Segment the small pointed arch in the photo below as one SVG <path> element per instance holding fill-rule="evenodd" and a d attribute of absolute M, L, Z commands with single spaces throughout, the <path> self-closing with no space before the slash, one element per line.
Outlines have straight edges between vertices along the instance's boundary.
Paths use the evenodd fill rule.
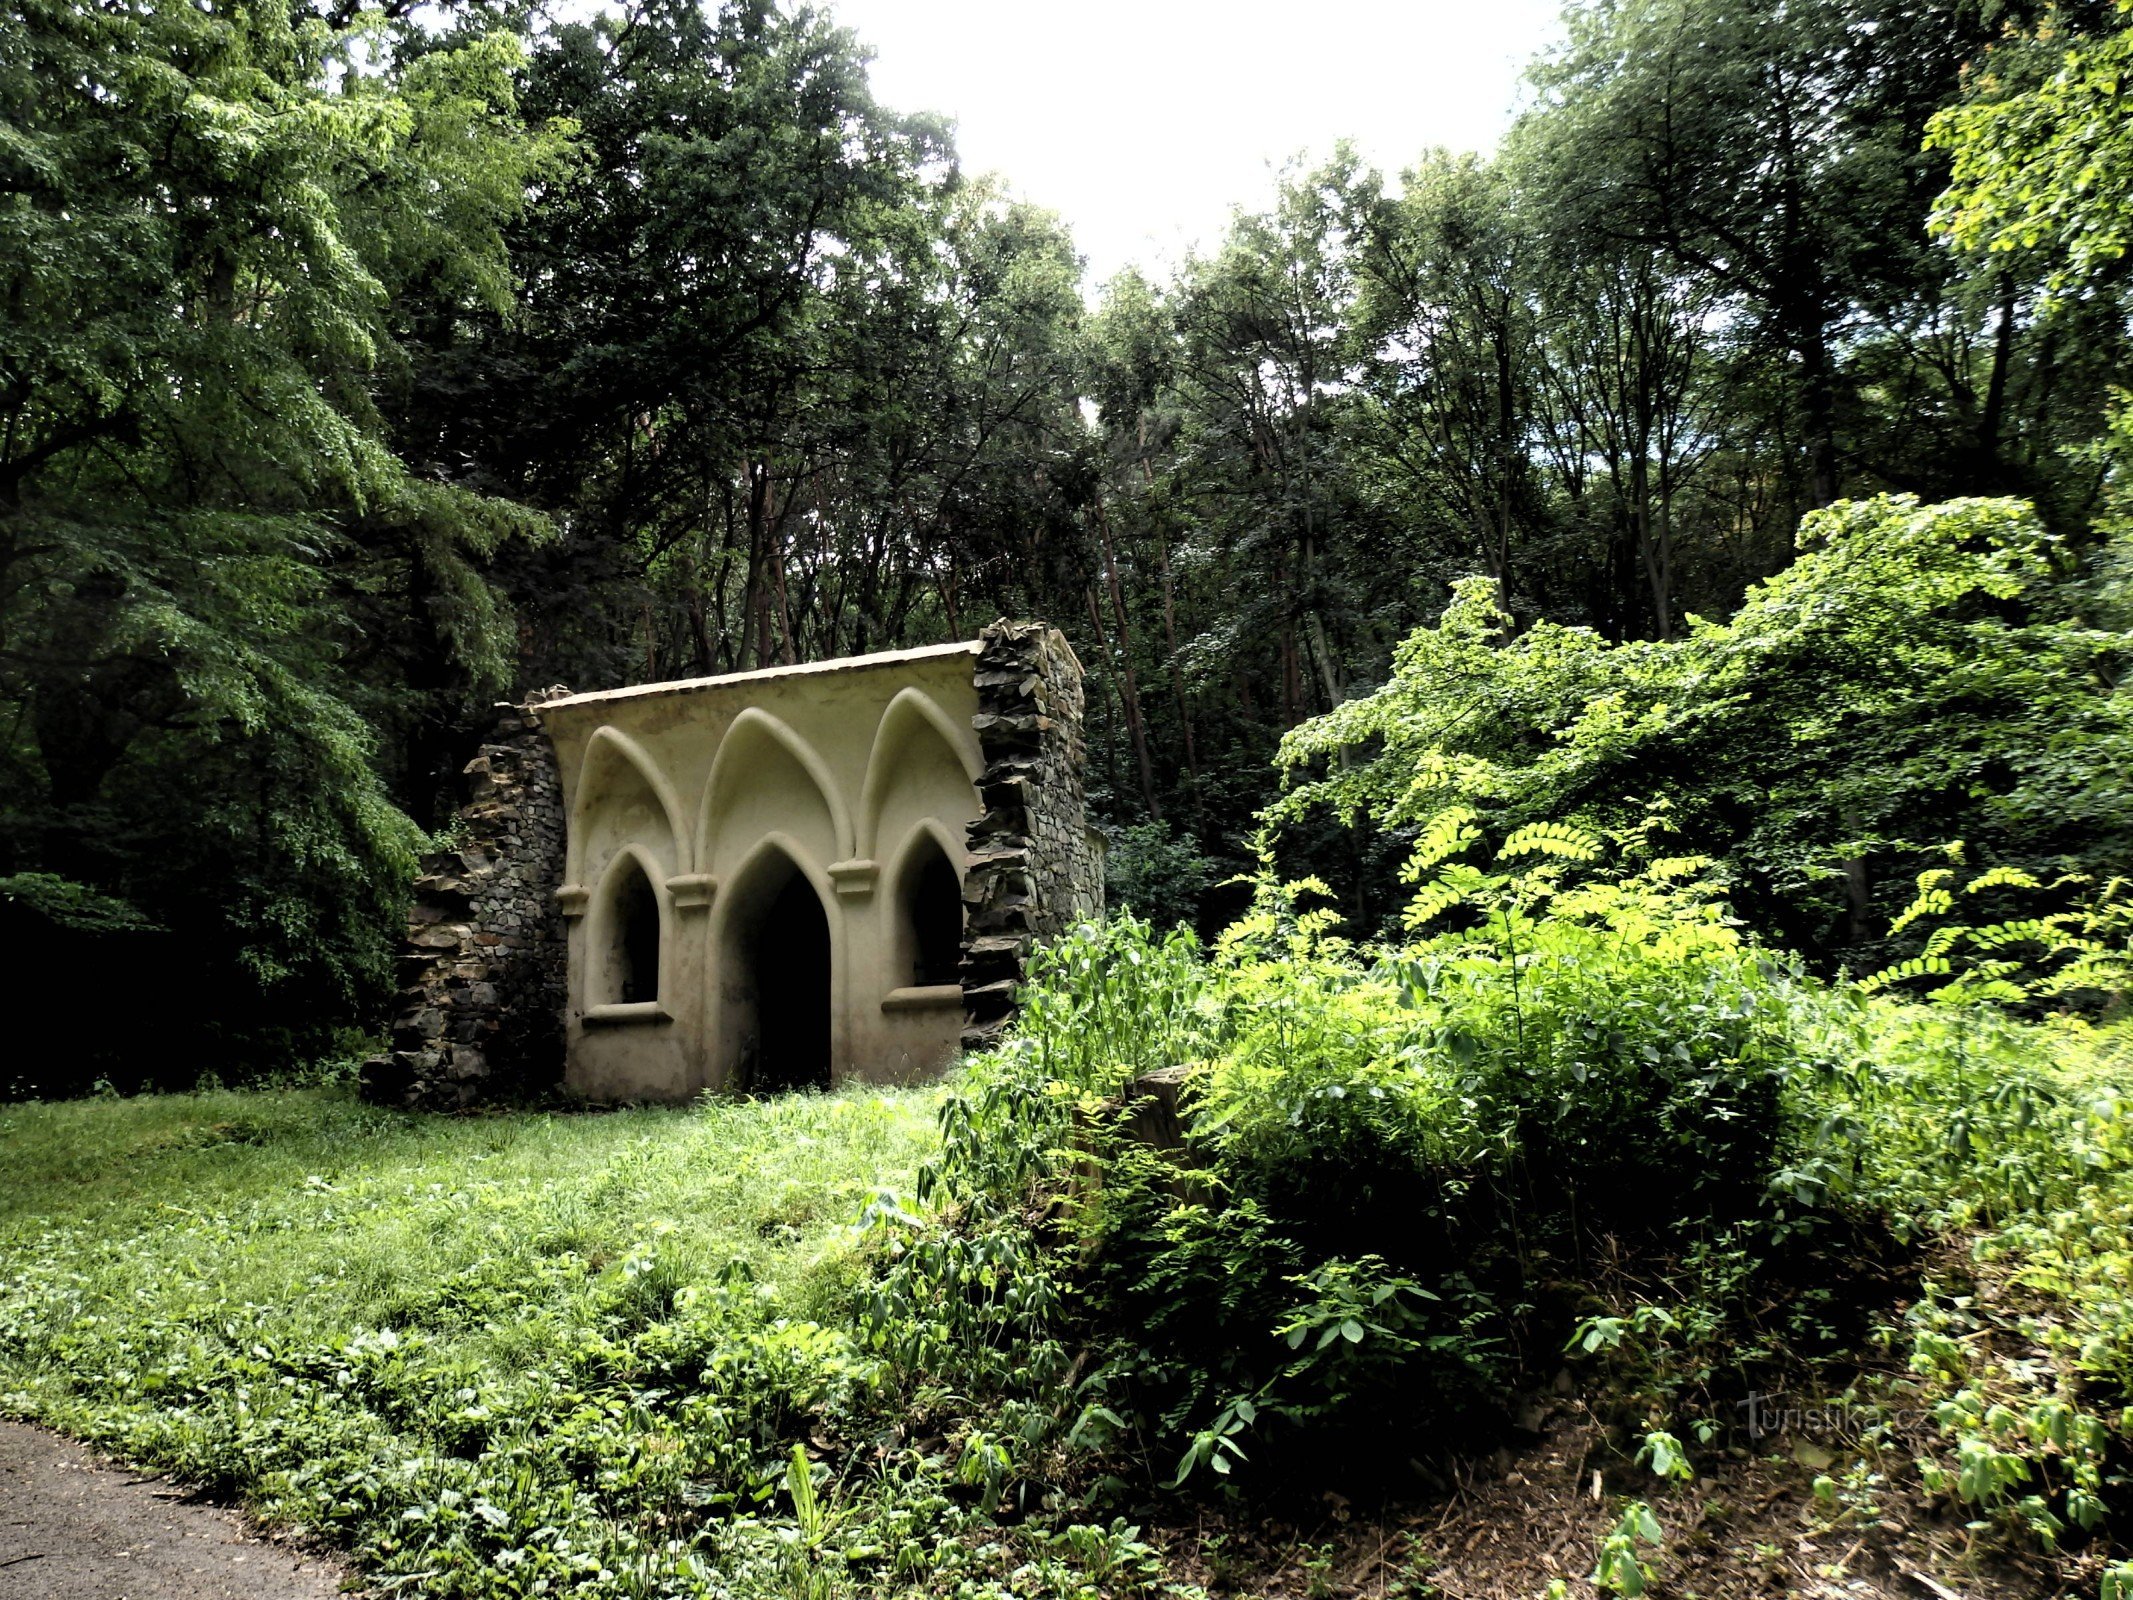
<path fill-rule="evenodd" d="M 928 816 L 912 827 L 900 844 L 884 881 L 888 891 L 883 904 L 890 920 L 887 944 L 889 989 L 944 986 L 960 983 L 964 924 L 962 887 L 968 856 L 939 821 Z"/>
<path fill-rule="evenodd" d="M 877 726 L 861 791 L 859 856 L 874 857 L 887 798 L 913 747 L 935 739 L 973 788 L 982 776 L 983 764 L 972 729 L 960 728 L 932 697 L 916 687 L 906 686 L 890 701 Z"/>
<path fill-rule="evenodd" d="M 588 928 L 589 949 L 587 1007 L 639 1005 L 660 1002 L 667 989 L 664 972 L 665 953 L 672 948 L 672 907 L 661 883 L 662 869 L 646 848 L 628 844 L 614 853 L 592 898 Z"/>
<path fill-rule="evenodd" d="M 721 923 L 728 923 L 743 912 L 750 893 L 767 878 L 795 874 L 804 879 L 820 901 L 826 916 L 834 913 L 836 905 L 834 887 L 825 871 L 816 864 L 803 841 L 781 829 L 759 836 L 739 865 L 723 876 L 715 913 Z"/>
<path fill-rule="evenodd" d="M 718 871 L 717 858 L 729 818 L 752 793 L 769 802 L 773 814 L 787 814 L 796 801 L 803 809 L 817 803 L 828 837 L 822 843 L 836 860 L 852 853 L 853 832 L 848 809 L 833 774 L 819 753 L 785 721 L 757 707 L 746 708 L 736 717 L 720 741 L 707 779 L 699 816 L 697 871 Z M 761 830 L 741 830 L 749 838 L 763 837 Z"/>
<path fill-rule="evenodd" d="M 810 863 L 803 844 L 788 833 L 773 833 L 760 839 L 720 892 L 714 911 L 713 946 L 717 988 L 719 1081 L 726 1087 L 756 1092 L 829 1087 L 832 1077 L 834 979 L 832 929 L 838 924 L 835 897 L 826 875 Z"/>
<path fill-rule="evenodd" d="M 611 725 L 602 725 L 590 736 L 578 772 L 568 829 L 568 882 L 582 882 L 587 873 L 601 874 L 624 843 L 638 843 L 653 851 L 658 862 L 655 879 L 679 869 L 686 847 L 684 812 L 674 786 L 640 744 Z"/>

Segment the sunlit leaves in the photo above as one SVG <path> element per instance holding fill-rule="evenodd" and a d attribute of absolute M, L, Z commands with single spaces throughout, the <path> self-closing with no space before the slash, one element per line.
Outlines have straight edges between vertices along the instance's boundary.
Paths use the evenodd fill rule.
<path fill-rule="evenodd" d="M 1281 750 L 1293 784 L 1271 813 L 1283 825 L 1317 810 L 1415 832 L 1419 860 L 1438 861 L 1456 826 L 1485 827 L 1535 861 L 1570 862 L 1574 844 L 1558 827 L 1632 843 L 1638 857 L 1709 857 L 1730 880 L 1736 903 L 1775 937 L 1821 954 L 1869 940 L 1890 957 L 1887 939 L 1912 933 L 1890 880 L 1955 837 L 1971 839 L 2000 870 L 1982 888 L 2001 895 L 2111 857 L 2127 835 L 2121 775 L 2133 761 L 2133 702 L 2112 687 L 2133 660 L 2133 635 L 2069 620 L 2061 554 L 2024 505 L 1976 499 L 1932 506 L 1890 497 L 1835 506 L 1807 520 L 1796 565 L 1753 590 L 1730 622 L 1702 623 L 1674 641 L 1610 644 L 1589 630 L 1539 623 L 1511 637 L 1493 583 L 1463 583 L 1437 624 L 1408 636 L 1387 685 L 1291 732 Z M 1456 899 L 1435 891 L 1416 911 L 1429 922 Z"/>
<path fill-rule="evenodd" d="M 2062 296 L 2086 289 L 2125 254 L 2133 231 L 2133 97 L 2124 92 L 2133 70 L 2133 28 L 2101 37 L 2076 41 L 2060 55 L 2058 69 L 2040 83 L 2010 91 L 1997 73 L 1981 73 L 1977 94 L 1935 116 L 1929 141 L 1952 154 L 1951 179 L 1931 219 L 1935 228 L 1963 248 L 2001 255 L 2032 254 L 2047 262 L 2050 288 Z"/>

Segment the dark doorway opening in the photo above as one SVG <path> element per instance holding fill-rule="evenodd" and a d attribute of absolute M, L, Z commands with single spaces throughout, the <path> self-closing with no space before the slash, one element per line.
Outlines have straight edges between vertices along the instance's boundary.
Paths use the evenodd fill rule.
<path fill-rule="evenodd" d="M 955 869 L 936 844 L 930 846 L 907 877 L 906 898 L 912 956 L 911 982 L 922 987 L 959 983 L 963 934 L 962 886 Z"/>
<path fill-rule="evenodd" d="M 643 870 L 632 861 L 624 866 L 624 879 L 618 886 L 614 912 L 617 942 L 614 954 L 614 988 L 616 1000 L 624 1004 L 651 1002 L 659 999 L 660 913 L 656 894 Z"/>
<path fill-rule="evenodd" d="M 752 1087 L 762 1093 L 831 1086 L 831 1030 L 830 939 L 825 916 L 814 889 L 796 869 L 771 900 L 756 931 L 752 952 L 757 1034 L 757 1048 Z"/>

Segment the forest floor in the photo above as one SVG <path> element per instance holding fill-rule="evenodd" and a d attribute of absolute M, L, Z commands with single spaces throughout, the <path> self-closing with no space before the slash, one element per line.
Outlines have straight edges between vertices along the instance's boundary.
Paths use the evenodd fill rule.
<path fill-rule="evenodd" d="M 1543 1437 L 1527 1451 L 1461 1463 L 1449 1489 L 1395 1506 L 1364 1508 L 1330 1494 L 1316 1515 L 1250 1523 L 1216 1519 L 1162 1537 L 1172 1569 L 1218 1594 L 1294 1600 L 1544 1600 L 1555 1581 L 1572 1597 L 1594 1597 L 1594 1555 L 1615 1524 L 1620 1499 L 1613 1473 L 1596 1498 L 1594 1461 L 1608 1454 L 1603 1431 L 1570 1399 L 1548 1417 Z M 1873 1529 L 1831 1531 L 1813 1501 L 1814 1463 L 1827 1459 L 1813 1440 L 1776 1438 L 1769 1454 L 1714 1463 L 1709 1475 L 1651 1502 L 1666 1538 L 1651 1593 L 1681 1600 L 1998 1600 L 2086 1593 L 2045 1562 L 1978 1553 L 1962 1524 L 1893 1495 Z"/>
<path fill-rule="evenodd" d="M 1558 1578 L 1579 1594 L 1612 1515 L 1593 1494 L 1591 1460 L 1602 1451 L 1601 1432 L 1567 1399 L 1547 1414 L 1542 1439 L 1526 1453 L 1471 1463 L 1443 1495 L 1400 1510 L 1364 1514 L 1333 1494 L 1314 1523 L 1184 1524 L 1158 1534 L 1174 1571 L 1219 1592 L 1284 1600 L 1393 1600 L 1430 1594 L 1445 1600 L 1536 1600 Z M 325 1600 L 354 1593 L 360 1581 L 318 1552 L 268 1537 L 237 1510 L 206 1504 L 198 1493 L 99 1459 L 64 1437 L 0 1419 L 0 1591 L 11 1600 Z M 2041 1564 L 1979 1566 L 1967 1559 L 1958 1528 L 1897 1514 L 1867 1535 L 1833 1537 L 1819 1530 L 1808 1486 L 1820 1447 L 1801 1439 L 1761 1459 L 1728 1463 L 1658 1508 L 1669 1539 L 1665 1594 L 1729 1600 L 2003 1600 L 2051 1594 L 2058 1587 Z"/>

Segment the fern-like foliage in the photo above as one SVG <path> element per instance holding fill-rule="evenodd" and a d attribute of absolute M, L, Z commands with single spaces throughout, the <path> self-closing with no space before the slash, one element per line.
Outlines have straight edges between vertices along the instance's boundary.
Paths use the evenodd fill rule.
<path fill-rule="evenodd" d="M 1637 826 L 1616 834 L 1612 861 L 1608 842 L 1587 828 L 1556 820 L 1517 827 L 1499 846 L 1487 868 L 1457 858 L 1482 841 L 1482 824 L 1473 809 L 1452 805 L 1430 817 L 1403 872 L 1418 887 L 1403 916 L 1406 929 L 1463 944 L 1495 944 L 1514 958 L 1548 919 L 1609 929 L 1628 942 L 1679 958 L 1738 947 L 1739 935 L 1713 861 L 1701 856 L 1662 856 L 1637 865 L 1665 830 L 1662 806 Z M 1464 912 L 1465 931 L 1449 931 L 1455 914 Z"/>
<path fill-rule="evenodd" d="M 1462 853 L 1481 838 L 1477 813 L 1469 806 L 1450 806 L 1436 813 L 1425 826 L 1403 873 L 1407 881 L 1417 881 L 1421 876 Z"/>
<path fill-rule="evenodd" d="M 1950 920 L 1933 927 L 1917 953 L 1861 979 L 1860 988 L 1869 995 L 1928 980 L 1945 979 L 1925 997 L 1942 1004 L 2038 1005 L 2055 1001 L 2086 1002 L 2109 1010 L 2133 991 L 2133 909 L 2126 880 L 2114 879 L 2076 908 L 1979 924 Z M 2059 894 L 2088 882 L 2074 875 L 2048 884 L 2020 868 L 2002 865 L 1980 872 L 1958 886 L 1956 869 L 1942 866 L 1918 875 L 1916 897 L 1892 923 L 1891 935 L 1899 935 L 1932 918 L 1952 916 L 1959 895 L 1965 899 L 1993 890 Z M 1951 859 L 1961 860 L 1961 843 L 1947 847 Z"/>
<path fill-rule="evenodd" d="M 1543 821 L 1529 824 L 1517 829 L 1508 837 L 1498 853 L 1498 860 L 1509 860 L 1528 855 L 1539 854 L 1572 861 L 1587 862 L 1599 859 L 1603 848 L 1600 840 L 1585 830 L 1563 823 Z"/>

